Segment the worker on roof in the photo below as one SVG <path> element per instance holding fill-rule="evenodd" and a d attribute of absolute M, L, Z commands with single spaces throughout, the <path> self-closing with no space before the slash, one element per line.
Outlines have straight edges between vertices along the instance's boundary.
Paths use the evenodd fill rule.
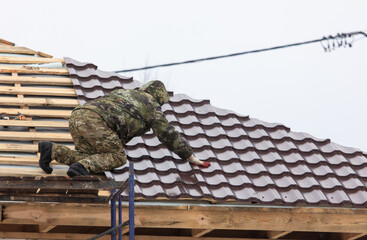
<path fill-rule="evenodd" d="M 72 150 L 68 147 L 46 141 L 39 142 L 39 151 L 41 154 L 39 161 L 39 165 L 46 173 L 50 174 L 54 170 L 50 167 L 50 163 L 53 159 L 60 163 L 71 165 L 67 173 L 71 177 L 81 175 L 98 174 L 124 165 L 127 161 L 127 157 L 124 151 L 123 146 L 130 141 L 133 137 L 142 135 L 152 128 L 154 133 L 165 146 L 183 159 L 187 159 L 193 164 L 205 167 L 210 166 L 209 162 L 203 162 L 194 157 L 192 149 L 187 143 L 167 120 L 161 110 L 161 106 L 169 101 L 169 96 L 162 81 L 150 81 L 137 90 L 132 90 L 122 89 L 116 90 L 105 96 L 88 102 L 84 105 L 80 105 L 73 110 L 69 122 L 69 129 L 75 145 L 75 150 Z"/>

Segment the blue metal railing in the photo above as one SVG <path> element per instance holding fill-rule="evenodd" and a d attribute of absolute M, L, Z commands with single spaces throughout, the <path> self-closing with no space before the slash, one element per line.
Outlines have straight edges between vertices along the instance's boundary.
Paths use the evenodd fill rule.
<path fill-rule="evenodd" d="M 94 240 L 111 233 L 111 240 L 116 240 L 116 233 L 117 229 L 119 233 L 119 240 L 122 240 L 122 227 L 129 225 L 129 240 L 135 240 L 134 217 L 134 167 L 133 162 L 129 161 L 129 176 L 128 180 L 129 192 L 129 220 L 122 223 L 122 206 L 121 194 L 125 187 L 124 183 L 122 188 L 117 190 L 111 190 L 110 200 L 111 210 L 111 228 L 108 230 L 98 235 L 88 239 L 89 240 Z M 118 198 L 118 210 L 119 224 L 120 225 L 116 226 L 116 201 Z"/>

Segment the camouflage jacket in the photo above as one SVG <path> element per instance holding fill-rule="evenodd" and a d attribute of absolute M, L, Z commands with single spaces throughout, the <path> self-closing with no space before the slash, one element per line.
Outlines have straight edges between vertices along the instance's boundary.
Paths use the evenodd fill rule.
<path fill-rule="evenodd" d="M 130 141 L 133 137 L 142 135 L 152 128 L 154 133 L 158 138 L 167 148 L 175 153 L 183 159 L 187 159 L 192 153 L 192 149 L 187 143 L 167 120 L 161 110 L 160 104 L 149 94 L 141 90 L 131 90 L 119 89 L 121 90 L 116 90 L 105 96 L 88 102 L 75 108 L 74 111 L 82 108 L 92 110 L 101 116 L 111 129 L 117 132 L 123 144 L 125 144 Z"/>

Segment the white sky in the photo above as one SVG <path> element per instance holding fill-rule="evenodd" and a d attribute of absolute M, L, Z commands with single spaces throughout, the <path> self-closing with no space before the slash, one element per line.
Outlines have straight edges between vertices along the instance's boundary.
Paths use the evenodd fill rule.
<path fill-rule="evenodd" d="M 94 63 L 102 70 L 118 70 L 226 54 L 315 39 L 338 33 L 363 30 L 367 32 L 367 1 L 356 1 L 213 1 L 162 1 L 158 0 L 134 1 L 94 1 L 76 0 L 58 1 L 0 0 L 0 37 L 20 45 L 58 57 L 71 57 L 77 60 Z M 168 89 L 199 99 L 210 99 L 213 105 L 269 122 L 280 122 L 295 131 L 306 132 L 320 138 L 328 138 L 337 143 L 358 148 L 367 151 L 366 70 L 367 38 L 355 42 L 352 48 L 342 48 L 326 54 L 320 44 L 309 45 L 200 63 L 125 74 L 141 81 L 159 79 L 166 83 Z"/>

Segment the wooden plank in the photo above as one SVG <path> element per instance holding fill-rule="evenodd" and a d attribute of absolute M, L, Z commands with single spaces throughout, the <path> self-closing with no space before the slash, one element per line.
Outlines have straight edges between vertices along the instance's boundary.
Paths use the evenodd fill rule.
<path fill-rule="evenodd" d="M 177 236 L 161 236 L 141 235 L 136 235 L 135 238 L 135 240 L 267 240 L 269 239 L 259 238 L 235 238 L 217 237 L 197 237 Z M 123 240 L 127 240 L 128 238 L 128 236 L 123 236 Z M 292 240 L 290 239 L 283 239 L 286 240 Z"/>
<path fill-rule="evenodd" d="M 30 144 L 0 144 L 0 152 L 37 152 L 38 150 L 38 145 Z"/>
<path fill-rule="evenodd" d="M 39 225 L 39 232 L 43 233 L 47 233 L 48 232 L 56 227 L 56 225 L 50 225 L 44 224 L 46 225 Z"/>
<path fill-rule="evenodd" d="M 65 177 L 60 180 L 55 180 L 55 178 L 37 178 L 23 178 L 15 177 L 11 178 L 0 176 L 0 189 L 22 190 L 23 189 L 32 190 L 33 188 L 36 192 L 37 189 L 50 190 L 57 190 L 55 189 L 64 190 L 75 190 L 76 192 L 85 190 L 86 189 L 92 190 L 105 189 L 116 189 L 121 187 L 122 183 L 115 181 L 103 181 L 103 175 L 100 179 L 98 176 L 83 176 L 85 180 L 78 180 L 74 177 L 73 180 L 67 180 Z M 126 182 L 125 186 L 128 184 Z"/>
<path fill-rule="evenodd" d="M 0 45 L 0 53 L 8 53 L 23 54 L 32 55 L 36 55 L 38 52 L 25 47 L 8 46 Z"/>
<path fill-rule="evenodd" d="M 39 157 L 37 156 L 4 156 L 0 155 L 0 164 L 15 165 L 26 165 L 24 164 L 36 165 L 38 166 Z M 53 161 L 52 160 L 51 165 L 64 165 L 55 161 Z M 36 151 L 39 149 L 35 150 Z"/>
<path fill-rule="evenodd" d="M 342 233 L 341 238 L 343 240 L 356 240 L 367 235 L 367 233 Z"/>
<path fill-rule="evenodd" d="M 0 120 L 0 126 L 7 126 L 26 127 L 36 127 L 55 128 L 68 128 L 68 122 L 66 121 L 61 122 L 57 121 L 34 121 L 36 120 L 30 121 L 25 120 L 19 121 L 21 120 Z"/>
<path fill-rule="evenodd" d="M 268 230 L 267 235 L 270 239 L 278 239 L 292 232 L 288 231 L 269 231 Z"/>
<path fill-rule="evenodd" d="M 19 140 L 23 141 L 32 140 L 44 141 L 63 142 L 72 142 L 72 138 L 70 134 L 68 133 L 55 133 L 35 132 L 26 132 L 6 131 L 0 131 L 0 139 L 5 140 Z"/>
<path fill-rule="evenodd" d="M 68 86 L 73 86 L 72 82 L 70 78 L 62 77 L 34 77 L 20 76 L 19 75 L 17 79 L 14 79 L 10 76 L 0 76 L 0 83 L 18 83 L 22 84 L 39 85 L 49 85 Z"/>
<path fill-rule="evenodd" d="M 61 58 L 52 58 L 34 57 L 22 57 L 4 56 L 0 56 L 0 63 L 13 64 L 39 64 L 56 63 L 60 63 L 65 64 L 65 61 Z"/>
<path fill-rule="evenodd" d="M 60 75 L 69 75 L 69 73 L 67 69 L 65 68 L 42 68 L 38 67 L 22 66 L 0 65 L 0 73 L 14 73 L 12 72 L 27 74 L 41 74 Z"/>
<path fill-rule="evenodd" d="M 23 168 L 19 167 L 15 168 L 9 167 L 1 167 L 0 165 L 0 176 L 33 176 L 31 177 L 38 176 L 45 176 L 43 177 L 52 176 L 66 176 L 67 169 L 54 169 L 52 173 L 50 174 L 45 173 L 41 168 L 35 168 L 25 167 Z"/>
<path fill-rule="evenodd" d="M 7 45 L 14 46 L 15 44 L 11 42 L 4 39 L 0 38 L 0 43 L 3 43 Z"/>
<path fill-rule="evenodd" d="M 201 237 L 206 234 L 214 230 L 212 229 L 192 229 L 191 232 L 192 237 L 198 238 Z"/>
<path fill-rule="evenodd" d="M 79 105 L 79 101 L 75 99 L 62 99 L 42 98 L 27 98 L 19 99 L 21 98 L 4 97 L 0 97 L 0 105 L 11 105 L 20 106 L 24 105 L 33 106 L 41 106 L 62 107 L 75 107 Z"/>
<path fill-rule="evenodd" d="M 89 234 L 69 233 L 45 233 L 25 232 L 0 232 L 0 238 L 7 238 L 28 239 L 88 239 L 93 237 L 97 235 L 98 234 Z M 111 235 L 107 235 L 100 238 L 99 239 L 105 240 L 109 240 Z"/>
<path fill-rule="evenodd" d="M 20 113 L 26 116 L 29 116 L 34 117 L 32 116 L 47 117 L 66 118 L 70 118 L 71 112 L 73 111 L 63 110 L 47 110 L 27 109 L 14 109 L 4 108 L 0 108 L 0 114 L 3 113 L 7 113 L 5 114 L 15 116 L 19 113 Z"/>
<path fill-rule="evenodd" d="M 74 89 L 66 88 L 45 88 L 25 87 L 0 87 L 0 94 L 13 94 L 34 95 L 55 96 L 63 96 L 63 97 L 67 96 L 72 97 L 76 97 L 76 93 Z"/>
<path fill-rule="evenodd" d="M 37 52 L 37 55 L 45 58 L 53 58 L 53 56 L 42 52 Z"/>
<path fill-rule="evenodd" d="M 39 159 L 38 157 L 34 157 L 14 156 L 0 156 L 0 164 L 18 165 L 30 164 L 34 165 L 38 165 L 38 161 Z"/>
<path fill-rule="evenodd" d="M 216 229 L 239 230 L 280 231 L 331 232 L 367 233 L 367 209 L 359 208 L 327 208 L 285 207 L 249 207 L 245 206 L 241 207 L 190 205 L 150 205 L 146 203 L 143 205 L 135 204 L 135 222 L 137 228 L 157 228 Z M 110 207 L 107 205 L 91 204 L 28 204 L 4 203 L 5 205 L 3 224 L 49 224 L 50 222 L 54 225 L 97 226 L 110 226 Z M 128 219 L 128 204 L 123 204 L 123 208 L 122 215 L 123 219 Z"/>

